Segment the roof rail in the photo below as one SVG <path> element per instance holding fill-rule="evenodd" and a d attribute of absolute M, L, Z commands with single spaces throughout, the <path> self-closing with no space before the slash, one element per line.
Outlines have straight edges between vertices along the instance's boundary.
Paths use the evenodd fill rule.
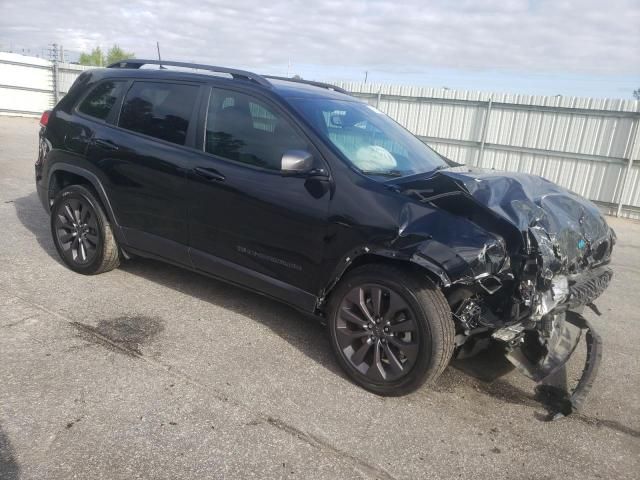
<path fill-rule="evenodd" d="M 201 64 L 160 60 L 136 59 L 129 59 L 111 64 L 106 68 L 123 68 L 138 69 L 144 65 L 174 66 L 183 68 L 187 68 L 211 71 L 211 72 L 228 74 L 235 79 L 239 78 L 252 81 L 266 87 L 272 86 L 268 79 L 273 79 L 305 84 L 336 91 L 336 92 L 349 95 L 349 92 L 337 86 L 321 82 L 286 77 L 261 75 L 252 72 L 241 70 Z"/>
<path fill-rule="evenodd" d="M 234 69 L 200 64 L 160 60 L 129 59 L 111 64 L 106 68 L 125 68 L 138 69 L 144 65 L 174 66 L 178 67 L 205 70 L 218 73 L 230 74 L 234 79 L 239 78 L 255 82 L 263 86 L 271 87 L 271 83 L 262 76 L 248 71 Z"/>
<path fill-rule="evenodd" d="M 337 86 L 326 83 L 314 81 L 295 78 L 276 76 L 264 75 L 263 78 L 287 81 L 298 83 L 306 84 L 335 91 L 339 93 L 350 95 L 349 92 Z"/>

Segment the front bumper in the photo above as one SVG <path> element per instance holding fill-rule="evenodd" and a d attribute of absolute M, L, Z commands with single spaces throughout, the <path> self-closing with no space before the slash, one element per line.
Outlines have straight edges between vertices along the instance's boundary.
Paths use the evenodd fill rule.
<path fill-rule="evenodd" d="M 536 324 L 534 335 L 523 334 L 518 343 L 511 342 L 505 356 L 521 373 L 538 383 L 537 389 L 552 412 L 552 418 L 560 418 L 580 409 L 583 405 L 595 379 L 602 356 L 602 340 L 589 322 L 580 314 L 586 305 L 599 314 L 598 310 L 593 303 L 607 288 L 613 276 L 612 270 L 604 265 L 580 274 L 569 277 L 568 295 L 565 300 L 543 316 Z M 566 365 L 576 349 L 583 335 L 586 343 L 586 360 L 579 380 L 575 388 L 570 392 L 567 384 Z"/>
<path fill-rule="evenodd" d="M 548 354 L 537 362 L 532 362 L 527 353 L 526 346 L 512 349 L 506 355 L 508 360 L 523 374 L 538 383 L 537 389 L 539 394 L 545 394 L 546 403 L 550 408 L 553 419 L 558 419 L 580 409 L 583 405 L 593 385 L 602 357 L 602 342 L 600 337 L 589 322 L 580 313 L 573 311 L 567 311 L 558 315 L 553 319 L 557 324 L 548 343 Z M 566 365 L 579 343 L 583 332 L 586 343 L 586 360 L 579 380 L 575 388 L 570 393 L 566 383 Z"/>

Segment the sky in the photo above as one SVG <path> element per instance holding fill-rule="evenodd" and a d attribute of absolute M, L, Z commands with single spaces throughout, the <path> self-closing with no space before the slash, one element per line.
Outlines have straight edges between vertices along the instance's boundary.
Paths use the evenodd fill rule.
<path fill-rule="evenodd" d="M 302 1 L 266 0 L 138 0 L 0 0 L 0 50 L 40 52 L 52 43 L 62 44 L 72 57 L 97 45 L 106 48 L 115 43 L 140 58 L 156 58 L 156 41 L 160 42 L 163 59 L 190 61 L 241 68 L 274 75 L 298 74 L 307 79 L 364 81 L 366 71 L 368 82 L 406 84 L 457 89 L 549 95 L 632 98 L 632 91 L 640 87 L 640 0 L 312 0 Z"/>

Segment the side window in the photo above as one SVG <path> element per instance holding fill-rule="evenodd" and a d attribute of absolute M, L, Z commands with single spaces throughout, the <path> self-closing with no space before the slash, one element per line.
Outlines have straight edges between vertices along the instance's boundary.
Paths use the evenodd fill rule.
<path fill-rule="evenodd" d="M 177 144 L 184 145 L 189 124 L 198 93 L 199 87 L 191 85 L 175 84 L 160 82 L 135 82 L 127 94 L 124 101 L 118 125 L 123 128 Z"/>
<path fill-rule="evenodd" d="M 117 99 L 121 94 L 125 84 L 123 81 L 106 81 L 97 85 L 82 102 L 77 109 L 85 114 L 98 119 L 106 120 Z"/>
<path fill-rule="evenodd" d="M 218 89 L 214 89 L 209 102 L 206 126 L 205 151 L 227 159 L 273 170 L 280 170 L 282 156 L 288 150 L 308 150 L 309 146 L 306 140 L 295 131 L 287 119 L 259 100 L 242 93 Z"/>

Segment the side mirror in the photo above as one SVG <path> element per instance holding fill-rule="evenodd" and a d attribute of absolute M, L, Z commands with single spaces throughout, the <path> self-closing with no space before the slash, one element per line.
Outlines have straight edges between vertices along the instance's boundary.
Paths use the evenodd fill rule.
<path fill-rule="evenodd" d="M 313 167 L 313 156 L 309 152 L 302 150 L 288 150 L 283 154 L 281 162 L 281 172 L 284 174 L 301 174 L 310 171 Z"/>

